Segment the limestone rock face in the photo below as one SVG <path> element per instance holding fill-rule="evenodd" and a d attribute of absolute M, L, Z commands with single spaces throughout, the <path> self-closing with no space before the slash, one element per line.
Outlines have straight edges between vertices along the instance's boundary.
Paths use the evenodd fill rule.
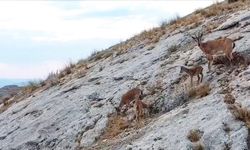
<path fill-rule="evenodd" d="M 232 149 L 249 149 L 247 141 L 249 134 L 244 122 L 236 119 L 228 108 L 228 104 L 223 101 L 226 94 L 231 94 L 242 107 L 250 108 L 250 67 L 234 62 L 231 67 L 223 56 L 215 59 L 222 59 L 222 63 L 212 65 L 212 71 L 208 73 L 206 57 L 193 40 L 176 31 L 174 35 L 167 32 L 153 45 L 148 45 L 143 41 L 123 54 L 115 53 L 108 58 L 97 61 L 90 66 L 84 76 L 72 78 L 63 84 L 59 84 L 45 90 L 38 90 L 29 97 L 12 105 L 6 110 L 0 114 L 0 149 L 20 149 L 24 150 L 45 149 L 108 149 L 153 149 L 180 150 L 190 149 L 200 143 L 206 149 L 223 149 L 229 145 Z M 145 124 L 139 128 L 128 128 L 115 137 L 108 139 L 102 139 L 108 125 L 110 116 L 116 114 L 116 108 L 119 104 L 123 94 L 138 85 L 145 92 L 144 102 L 152 105 L 152 115 L 146 119 Z M 230 38 L 239 34 L 243 37 L 235 42 L 236 46 L 234 52 L 242 54 L 247 61 L 250 50 L 250 26 L 232 26 L 232 20 L 237 20 L 238 24 L 244 23 L 249 19 L 243 19 L 250 13 L 249 9 L 226 16 L 229 18 L 214 32 L 205 35 L 205 41 L 230 34 Z M 180 73 L 180 66 L 185 65 L 202 65 L 204 77 L 202 85 L 191 91 L 189 77 Z M 198 143 L 193 143 L 187 137 L 190 130 L 199 130 L 201 134 Z M 133 108 L 131 108 L 128 120 L 133 124 Z M 194 84 L 198 78 L 194 77 Z M 190 30 L 196 31 L 199 27 Z"/>

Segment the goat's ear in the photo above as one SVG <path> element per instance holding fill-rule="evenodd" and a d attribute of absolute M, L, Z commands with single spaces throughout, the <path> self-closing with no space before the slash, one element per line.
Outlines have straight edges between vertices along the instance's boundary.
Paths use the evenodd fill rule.
<path fill-rule="evenodd" d="M 196 37 L 192 36 L 191 37 L 192 39 L 196 41 Z"/>

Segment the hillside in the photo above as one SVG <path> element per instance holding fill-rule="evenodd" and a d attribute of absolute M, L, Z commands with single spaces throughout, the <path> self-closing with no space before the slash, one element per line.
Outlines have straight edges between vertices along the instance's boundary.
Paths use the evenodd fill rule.
<path fill-rule="evenodd" d="M 9 86 L 5 86 L 1 88 L 0 89 L 0 105 L 3 101 L 3 99 L 10 97 L 18 93 L 21 89 L 22 88 L 16 85 L 7 85 Z"/>
<path fill-rule="evenodd" d="M 183 18 L 177 18 L 163 23 L 162 26 L 142 33 L 100 52 L 94 53 L 90 58 L 80 61 L 76 64 L 71 64 L 59 73 L 50 75 L 47 80 L 37 84 L 33 83 L 26 87 L 22 92 L 9 99 L 9 104 L 0 106 L 0 149 L 21 149 L 25 150 L 46 149 L 55 149 L 59 150 L 66 149 L 100 149 L 104 150 L 129 149 L 157 149 L 161 150 L 196 149 L 228 149 L 239 150 L 250 149 L 250 40 L 250 1 L 227 4 L 221 3 L 202 10 L 198 10 Z M 235 41 L 232 65 L 224 55 L 217 56 L 212 66 L 212 71 L 208 71 L 206 55 L 200 50 L 195 41 L 185 33 L 193 34 L 204 30 L 204 41 L 218 39 L 225 36 Z M 126 116 L 117 116 L 115 108 L 119 105 L 122 95 L 134 87 L 140 87 L 145 92 L 144 102 L 153 104 L 153 109 L 151 115 L 147 117 L 138 126 L 133 119 L 133 109 L 128 110 Z M 191 88 L 189 76 L 180 74 L 180 66 L 187 66 L 202 65 L 204 78 L 200 85 L 196 85 L 197 78 L 194 76 L 195 86 Z"/>

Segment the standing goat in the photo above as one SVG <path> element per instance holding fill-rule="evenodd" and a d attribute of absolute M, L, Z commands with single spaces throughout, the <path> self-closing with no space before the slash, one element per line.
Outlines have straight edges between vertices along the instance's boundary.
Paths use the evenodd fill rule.
<path fill-rule="evenodd" d="M 187 35 L 189 36 L 194 40 L 197 42 L 198 46 L 205 54 L 209 62 L 208 63 L 208 68 L 209 72 L 211 69 L 211 65 L 213 61 L 213 55 L 215 55 L 220 52 L 223 52 L 229 60 L 231 65 L 231 62 L 233 58 L 232 52 L 235 46 L 235 44 L 233 40 L 229 38 L 224 37 L 218 38 L 220 39 L 211 40 L 206 42 L 202 42 L 203 33 L 201 31 L 194 35 L 190 35 L 188 32 Z"/>
<path fill-rule="evenodd" d="M 186 72 L 190 77 L 191 79 L 191 86 L 193 86 L 193 76 L 195 76 L 195 74 L 198 78 L 197 84 L 201 83 L 203 79 L 203 68 L 200 66 L 196 66 L 191 68 L 187 68 L 183 66 L 181 66 L 180 73 Z M 201 76 L 201 77 L 199 76 L 200 74 Z"/>
<path fill-rule="evenodd" d="M 143 91 L 141 89 L 137 88 L 134 88 L 128 91 L 122 96 L 121 101 L 118 107 L 119 108 L 116 108 L 118 113 L 120 113 L 122 108 L 125 106 L 126 108 L 129 107 L 130 107 L 131 103 L 132 102 L 137 99 L 140 98 L 138 99 L 142 99 L 143 97 Z"/>

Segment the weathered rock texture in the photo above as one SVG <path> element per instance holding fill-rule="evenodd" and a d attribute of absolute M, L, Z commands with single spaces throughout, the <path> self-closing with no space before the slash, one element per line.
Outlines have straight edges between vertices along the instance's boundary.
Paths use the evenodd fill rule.
<path fill-rule="evenodd" d="M 244 67 L 236 62 L 230 66 L 228 62 L 212 66 L 212 72 L 208 73 L 206 57 L 192 40 L 181 33 L 177 29 L 174 34 L 166 32 L 158 42 L 148 45 L 145 41 L 128 49 L 126 53 L 119 55 L 115 53 L 110 57 L 92 63 L 84 76 L 73 78 L 65 83 L 43 90 L 37 91 L 29 97 L 12 105 L 5 111 L 0 114 L 0 149 L 22 149 L 26 150 L 43 149 L 137 149 L 154 149 L 179 150 L 191 149 L 194 143 L 190 142 L 187 137 L 188 132 L 193 129 L 201 131 L 201 142 L 205 149 L 223 149 L 229 146 L 235 150 L 248 149 L 248 130 L 242 121 L 236 120 L 227 108 L 224 97 L 228 91 L 235 97 L 236 101 L 246 107 L 250 107 L 250 66 Z M 130 129 L 111 139 L 102 140 L 101 136 L 105 131 L 109 116 L 114 113 L 121 99 L 122 94 L 139 85 L 146 95 L 145 101 L 152 103 L 154 107 L 153 116 L 146 125 L 138 129 Z M 250 21 L 250 10 L 243 10 L 236 13 L 223 15 L 227 20 L 213 32 L 209 33 L 205 36 L 205 41 L 229 35 L 229 37 L 242 36 L 236 43 L 234 51 L 247 61 L 250 53 L 250 25 L 243 25 Z M 202 96 L 194 97 L 190 96 L 189 89 L 189 79 L 179 74 L 180 65 L 198 65 L 204 66 L 204 83 L 208 83 L 211 89 L 208 93 Z M 199 27 L 191 29 L 190 33 L 196 31 Z M 229 126 L 229 131 L 225 129 L 225 125 Z M 235 26 L 236 22 L 241 25 Z M 209 20 L 217 19 L 213 17 Z"/>

